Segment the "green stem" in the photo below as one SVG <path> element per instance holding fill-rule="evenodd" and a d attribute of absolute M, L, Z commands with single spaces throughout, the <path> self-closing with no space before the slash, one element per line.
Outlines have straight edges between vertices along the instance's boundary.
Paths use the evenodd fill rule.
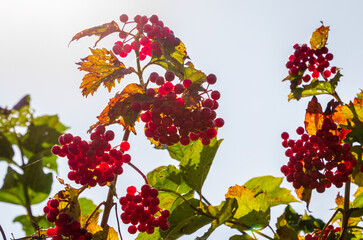
<path fill-rule="evenodd" d="M 101 225 L 102 228 L 105 229 L 105 227 L 108 227 L 108 221 L 112 207 L 113 207 L 113 197 L 115 194 L 115 188 L 117 180 L 117 175 L 115 175 L 115 179 L 111 184 L 108 192 L 107 199 L 104 205 L 105 205 L 104 212 L 102 216 Z M 129 137 L 130 133 L 130 130 L 127 129 L 124 134 L 122 142 L 123 141 L 127 141 Z"/>
<path fill-rule="evenodd" d="M 338 104 L 343 104 L 343 103 L 339 96 L 337 92 L 335 92 L 331 95 L 340 103 Z"/>
<path fill-rule="evenodd" d="M 33 225 L 34 230 L 37 230 L 39 227 L 35 218 L 32 212 L 31 205 L 31 203 L 28 190 L 28 185 L 27 181 L 22 181 L 23 185 L 23 192 L 25 200 L 25 207 L 27 211 L 27 215 L 28 215 L 31 221 L 32 227 Z M 24 155 L 23 151 L 22 144 L 21 140 L 18 135 L 16 135 L 19 149 L 21 154 L 21 158 L 22 164 L 21 168 L 25 171 L 25 167 L 26 167 Z"/>

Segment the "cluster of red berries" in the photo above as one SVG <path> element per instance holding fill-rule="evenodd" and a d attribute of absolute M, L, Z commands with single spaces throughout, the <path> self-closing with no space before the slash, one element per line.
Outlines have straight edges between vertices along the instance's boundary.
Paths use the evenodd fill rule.
<path fill-rule="evenodd" d="M 306 188 L 315 189 L 317 192 L 322 193 L 333 184 L 337 187 L 342 187 L 343 183 L 349 180 L 349 175 L 353 172 L 353 168 L 357 165 L 357 161 L 350 152 L 350 145 L 341 143 L 339 137 L 333 134 L 332 131 L 337 131 L 337 126 L 330 118 L 325 118 L 322 125 L 321 129 L 317 130 L 316 135 L 309 135 L 304 132 L 304 127 L 298 127 L 296 131 L 302 137 L 298 140 L 289 139 L 289 135 L 287 132 L 283 132 L 281 136 L 283 140 L 282 145 L 287 148 L 285 155 L 290 158 L 288 164 L 281 167 L 281 171 L 286 177 L 288 182 L 292 182 L 295 189 L 298 189 L 302 186 Z"/>
<path fill-rule="evenodd" d="M 153 15 L 149 18 L 146 16 L 142 16 L 138 15 L 134 17 L 134 21 L 128 21 L 129 19 L 125 13 L 120 16 L 120 21 L 124 23 L 124 25 L 119 35 L 119 37 L 124 41 L 117 41 L 113 47 L 113 51 L 116 55 L 120 55 L 122 57 L 126 57 L 132 50 L 136 51 L 139 55 L 139 60 L 144 60 L 148 56 L 152 57 L 152 53 L 159 56 L 162 54 L 161 46 L 168 48 L 174 48 L 181 43 L 180 39 L 175 37 L 173 32 L 167 27 L 165 27 L 163 22 L 159 20 L 158 15 Z M 124 31 L 126 24 L 130 24 L 132 23 L 136 23 L 136 27 L 129 32 Z M 131 33 L 136 29 L 138 32 L 135 34 Z M 127 38 L 131 36 L 128 40 Z"/>
<path fill-rule="evenodd" d="M 132 224 L 128 227 L 128 231 L 130 234 L 134 234 L 138 231 L 141 232 L 145 232 L 149 234 L 153 233 L 156 227 L 160 227 L 160 229 L 164 231 L 168 230 L 170 223 L 169 225 L 168 219 L 170 215 L 170 211 L 160 209 L 158 205 L 159 205 L 160 201 L 158 197 L 158 190 L 148 185 L 143 185 L 141 188 L 141 192 L 137 192 L 136 188 L 133 186 L 128 187 L 126 196 L 121 197 L 119 201 L 122 207 L 123 212 L 121 215 L 121 219 L 124 224 Z"/>
<path fill-rule="evenodd" d="M 302 81 L 309 82 L 311 78 L 315 79 L 319 78 L 320 74 L 325 78 L 330 78 L 331 74 L 335 74 L 337 70 L 335 66 L 331 67 L 329 62 L 333 59 L 333 54 L 328 52 L 328 48 L 324 46 L 320 49 L 316 49 L 314 50 L 309 47 L 305 44 L 300 45 L 296 44 L 292 47 L 295 49 L 294 54 L 289 57 L 289 61 L 286 63 L 286 67 L 289 69 L 288 74 L 294 76 L 301 76 Z M 304 74 L 307 69 L 311 73 Z"/>
<path fill-rule="evenodd" d="M 333 225 L 329 225 L 324 232 L 321 239 L 324 240 L 326 240 L 329 235 L 332 234 L 338 233 L 342 230 L 341 229 L 340 227 L 333 228 L 335 227 Z M 314 233 L 312 234 L 308 234 L 305 236 L 305 240 L 319 240 L 319 234 Z M 321 230 L 316 230 L 316 232 L 320 231 Z"/>
<path fill-rule="evenodd" d="M 114 180 L 115 176 L 123 173 L 122 165 L 125 163 L 129 163 L 131 159 L 131 155 L 122 152 L 129 150 L 130 146 L 128 142 L 121 143 L 120 147 L 121 151 L 116 149 L 111 149 L 109 142 L 114 139 L 114 132 L 110 130 L 106 131 L 104 126 L 100 124 L 90 136 L 91 140 L 90 142 L 83 140 L 78 136 L 74 136 L 69 133 L 60 136 L 59 140 L 60 146 L 56 145 L 52 147 L 52 153 L 61 157 L 67 157 L 69 167 L 71 170 L 68 174 L 69 180 L 74 181 L 78 184 L 85 185 L 87 184 L 92 187 L 98 185 L 103 186 Z"/>
<path fill-rule="evenodd" d="M 46 217 L 49 222 L 55 223 L 55 228 L 51 228 L 47 229 L 47 236 L 52 238 L 54 240 L 63 240 L 62 236 L 69 237 L 70 240 L 91 240 L 93 236 L 85 228 L 81 228 L 81 225 L 79 221 L 73 221 L 65 212 L 60 212 L 58 208 L 59 204 L 59 199 L 50 199 L 47 204 L 43 209 L 44 213 L 48 215 Z"/>
<path fill-rule="evenodd" d="M 203 90 L 202 94 L 197 93 L 193 95 L 193 103 L 188 104 L 189 99 L 186 93 L 192 84 L 191 79 L 186 79 L 182 82 L 174 85 L 172 82 L 176 75 L 171 71 L 166 71 L 164 77 L 155 72 L 150 74 L 149 81 L 155 83 L 159 86 L 157 90 L 149 87 L 146 91 L 147 96 L 152 100 L 142 102 L 134 101 L 131 105 L 131 109 L 137 112 L 144 111 L 141 115 L 141 119 L 145 123 L 145 136 L 161 143 L 162 144 L 173 145 L 179 142 L 184 145 L 188 145 L 192 141 L 200 139 L 204 145 L 208 145 L 211 139 L 217 136 L 217 132 L 216 128 L 221 128 L 224 124 L 223 118 L 216 118 L 217 115 L 215 111 L 219 106 L 217 101 L 220 97 L 219 91 Z M 213 73 L 207 76 L 208 85 L 216 83 L 216 77 Z M 207 96 L 202 98 L 203 94 Z"/>

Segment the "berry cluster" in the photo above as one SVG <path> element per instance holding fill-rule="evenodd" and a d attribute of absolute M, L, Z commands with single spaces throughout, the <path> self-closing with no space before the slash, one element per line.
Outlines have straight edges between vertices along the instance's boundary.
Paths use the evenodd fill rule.
<path fill-rule="evenodd" d="M 329 68 L 330 64 L 329 62 L 333 59 L 333 54 L 328 52 L 328 48 L 324 46 L 320 49 L 316 49 L 314 50 L 309 47 L 305 44 L 300 45 L 296 43 L 293 48 L 295 49 L 294 54 L 289 57 L 289 61 L 286 63 L 286 67 L 289 69 L 288 74 L 294 76 L 301 76 L 302 81 L 309 82 L 311 78 L 315 79 L 319 78 L 320 74 L 325 78 L 330 78 L 331 74 L 335 74 L 337 70 L 335 66 Z M 307 68 L 310 73 L 304 75 Z"/>
<path fill-rule="evenodd" d="M 123 173 L 122 164 L 130 162 L 131 158 L 130 154 L 124 154 L 125 151 L 129 150 L 130 146 L 128 142 L 121 143 L 120 147 L 121 151 L 116 149 L 111 149 L 109 142 L 114 139 L 114 132 L 110 130 L 106 131 L 104 126 L 100 125 L 96 129 L 90 136 L 91 140 L 90 142 L 83 140 L 78 136 L 74 136 L 69 133 L 60 136 L 59 140 L 60 146 L 56 145 L 52 147 L 52 153 L 61 157 L 67 157 L 69 167 L 71 170 L 68 174 L 69 180 L 74 181 L 78 184 L 85 185 L 87 184 L 92 187 L 98 185 L 103 186 L 114 180 L 115 176 Z"/>
<path fill-rule="evenodd" d="M 142 16 L 138 15 L 134 17 L 134 21 L 128 21 L 129 19 L 125 13 L 120 16 L 120 21 L 124 23 L 123 27 L 119 35 L 122 41 L 118 41 L 114 44 L 113 48 L 113 52 L 121 57 L 125 57 L 133 50 L 138 53 L 140 60 L 144 60 L 148 56 L 152 57 L 152 53 L 159 56 L 162 54 L 161 46 L 168 48 L 174 48 L 181 43 L 180 39 L 175 37 L 173 32 L 167 27 L 165 27 L 163 22 L 159 20 L 158 16 L 153 15 L 149 18 L 146 16 Z M 136 23 L 136 27 L 129 32 L 124 31 L 125 25 L 135 23 Z M 133 33 L 135 29 L 139 32 Z"/>
<path fill-rule="evenodd" d="M 141 115 L 141 119 L 145 123 L 145 136 L 161 143 L 162 144 L 173 145 L 179 142 L 184 145 L 188 145 L 192 141 L 200 139 L 204 145 L 208 145 L 211 139 L 217 136 L 217 132 L 216 128 L 221 128 L 224 124 L 223 118 L 216 118 L 217 115 L 215 111 L 219 106 L 217 101 L 220 97 L 219 91 L 214 91 L 203 89 L 202 94 L 197 92 L 193 96 L 193 103 L 186 103 L 186 101 L 190 101 L 187 95 L 188 88 L 192 85 L 192 81 L 186 78 L 183 82 L 174 85 L 172 82 L 175 77 L 173 72 L 167 70 L 164 77 L 155 72 L 150 74 L 149 81 L 158 85 L 157 91 L 153 88 L 149 88 L 145 91 L 151 100 L 142 102 L 134 101 L 131 105 L 131 109 L 137 112 L 144 111 Z M 216 83 L 216 77 L 213 73 L 207 76 L 208 85 Z"/>
<path fill-rule="evenodd" d="M 43 209 L 44 213 L 48 215 L 46 217 L 49 222 L 55 223 L 55 228 L 49 228 L 47 231 L 47 236 L 52 238 L 54 240 L 63 240 L 62 236 L 69 237 L 70 240 L 91 240 L 93 236 L 85 228 L 81 228 L 81 225 L 79 221 L 73 221 L 65 212 L 60 212 L 58 208 L 59 204 L 59 199 L 50 199 L 47 204 Z"/>
<path fill-rule="evenodd" d="M 333 225 L 329 225 L 324 232 L 321 239 L 324 240 L 326 240 L 329 235 L 332 234 L 338 233 L 342 230 L 341 229 L 340 227 L 333 228 L 335 227 Z M 314 230 L 318 233 L 308 234 L 305 236 L 305 240 L 319 240 L 319 236 L 318 232 L 320 231 L 321 232 L 320 230 Z"/>
<path fill-rule="evenodd" d="M 304 127 L 298 127 L 296 131 L 301 136 L 299 140 L 295 140 L 289 139 L 289 135 L 287 132 L 283 132 L 281 136 L 283 140 L 282 145 L 287 148 L 285 155 L 290 158 L 288 164 L 281 167 L 281 171 L 286 177 L 288 182 L 292 182 L 295 189 L 298 189 L 302 186 L 306 188 L 315 189 L 317 192 L 322 193 L 333 184 L 337 187 L 341 187 L 343 183 L 349 180 L 348 176 L 353 172 L 353 168 L 356 166 L 357 162 L 350 152 L 350 145 L 341 143 L 338 136 L 334 135 L 333 132 L 337 130 L 337 126 L 330 118 L 325 118 L 322 125 L 321 129 L 317 130 L 316 135 L 309 135 L 304 132 Z"/>
<path fill-rule="evenodd" d="M 161 230 L 165 231 L 169 228 L 169 224 L 168 219 L 170 215 L 170 211 L 160 209 L 158 205 L 159 205 L 160 201 L 158 197 L 158 190 L 147 185 L 143 185 L 141 188 L 141 192 L 137 192 L 136 188 L 133 186 L 128 187 L 126 196 L 121 197 L 119 201 L 122 207 L 123 212 L 121 215 L 121 219 L 124 224 L 131 224 L 128 229 L 129 234 L 134 234 L 138 231 L 141 232 L 145 232 L 149 234 L 153 234 L 155 227 L 160 227 Z"/>

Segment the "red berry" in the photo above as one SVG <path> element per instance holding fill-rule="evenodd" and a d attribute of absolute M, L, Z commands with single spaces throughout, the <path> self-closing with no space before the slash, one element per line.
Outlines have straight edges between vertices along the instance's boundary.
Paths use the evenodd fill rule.
<path fill-rule="evenodd" d="M 130 144 L 126 141 L 125 141 L 121 143 L 120 146 L 121 151 L 125 152 L 129 150 L 130 148 Z"/>
<path fill-rule="evenodd" d="M 217 79 L 215 75 L 213 74 L 209 74 L 206 79 L 208 83 L 212 85 L 213 84 L 215 84 Z"/>
<path fill-rule="evenodd" d="M 220 92 L 218 91 L 213 91 L 211 94 L 211 98 L 214 100 L 218 100 L 220 97 Z"/>
<path fill-rule="evenodd" d="M 122 14 L 120 17 L 120 21 L 124 23 L 126 23 L 128 20 L 128 16 L 126 14 Z"/>
<path fill-rule="evenodd" d="M 183 86 L 186 88 L 190 87 L 192 84 L 192 80 L 188 79 L 185 79 L 183 82 Z"/>
<path fill-rule="evenodd" d="M 137 229 L 135 225 L 132 225 L 128 227 L 128 232 L 131 234 L 135 234 L 137 231 Z"/>

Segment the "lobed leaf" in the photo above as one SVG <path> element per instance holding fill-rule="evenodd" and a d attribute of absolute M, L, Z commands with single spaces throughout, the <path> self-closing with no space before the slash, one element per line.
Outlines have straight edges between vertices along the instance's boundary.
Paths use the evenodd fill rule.
<path fill-rule="evenodd" d="M 322 108 L 315 95 L 313 98 L 309 101 L 307 109 L 306 108 L 305 121 L 304 121 L 306 132 L 310 135 L 315 135 L 317 130 L 321 128 L 324 119 L 324 115 L 322 111 Z"/>
<path fill-rule="evenodd" d="M 96 223 L 92 223 L 88 225 L 87 230 L 89 232 L 93 234 L 93 240 L 119 240 L 118 234 L 113 227 L 108 227 L 104 229 Z"/>
<path fill-rule="evenodd" d="M 271 207 L 274 206 L 282 204 L 287 204 L 293 202 L 299 202 L 291 195 L 291 191 L 287 189 L 283 188 L 280 187 L 281 184 L 283 180 L 282 176 L 281 178 L 270 176 L 262 176 L 260 177 L 256 177 L 251 179 L 244 184 L 244 186 L 251 190 L 254 194 L 258 194 L 261 192 L 267 193 L 268 194 L 269 202 Z"/>
<path fill-rule="evenodd" d="M 193 142 L 190 148 L 186 152 L 183 158 L 180 162 L 180 168 L 184 181 L 193 189 L 199 192 L 201 191 L 203 185 L 213 161 L 218 149 L 220 145 L 223 140 L 218 140 L 214 137 L 209 145 L 204 146 L 200 140 Z"/>
<path fill-rule="evenodd" d="M 85 58 L 81 59 L 82 62 L 76 63 L 81 66 L 77 69 L 88 72 L 83 78 L 80 88 L 82 89 L 82 95 L 87 97 L 89 94 L 93 95 L 97 90 L 102 83 L 108 90 L 110 92 L 113 87 L 115 87 L 115 80 L 119 83 L 122 78 L 126 75 L 134 72 L 133 68 L 126 68 L 124 64 L 117 59 L 113 52 L 108 50 L 104 48 L 100 49 L 90 49 L 93 55 L 90 55 Z"/>
<path fill-rule="evenodd" d="M 312 49 L 320 49 L 325 46 L 326 42 L 327 42 L 329 30 L 329 26 L 326 26 L 322 25 L 322 26 L 318 28 L 314 31 L 310 40 L 310 44 Z"/>
<path fill-rule="evenodd" d="M 302 87 L 298 87 L 291 91 L 291 92 L 288 97 L 289 101 L 293 99 L 299 100 L 303 97 L 307 97 L 312 96 L 324 94 L 329 94 L 331 95 L 335 93 L 336 84 L 333 83 L 329 81 L 320 81 L 316 80 L 307 85 L 303 85 Z"/>
<path fill-rule="evenodd" d="M 165 239 L 165 240 L 169 240 L 176 239 L 184 235 L 188 235 L 193 233 L 202 227 L 212 222 L 212 219 L 203 215 L 197 214 L 193 208 L 188 204 L 191 204 L 194 208 L 198 208 L 200 202 L 196 199 L 191 199 L 187 201 L 189 202 L 184 202 L 177 206 L 171 214 L 169 218 L 170 226 L 168 230 L 164 232 L 160 232 L 161 237 Z"/>
<path fill-rule="evenodd" d="M 109 103 L 106 107 L 97 118 L 98 118 L 98 122 L 90 127 L 90 131 L 91 130 L 99 125 L 108 125 L 112 124 L 117 123 L 121 124 L 126 129 L 130 130 L 136 134 L 134 126 L 139 117 L 139 112 L 136 112 L 131 109 L 130 106 L 133 101 L 139 101 L 148 100 L 149 98 L 145 93 L 144 89 L 140 85 L 132 83 L 125 87 L 121 93 L 117 93 L 115 97 L 110 99 Z"/>
<path fill-rule="evenodd" d="M 13 161 L 14 151 L 11 143 L 1 131 L 0 133 L 0 160 L 4 160 L 8 162 L 8 163 L 12 163 Z"/>
<path fill-rule="evenodd" d="M 103 24 L 99 26 L 93 27 L 82 31 L 78 33 L 74 36 L 73 37 L 69 44 L 73 41 L 76 40 L 78 41 L 79 39 L 84 37 L 87 36 L 91 36 L 96 35 L 94 36 L 99 36 L 99 38 L 95 43 L 94 47 L 96 47 L 97 43 L 102 39 L 110 34 L 114 33 L 115 32 L 120 32 L 120 30 L 118 25 L 115 21 L 111 21 L 113 22 Z"/>

